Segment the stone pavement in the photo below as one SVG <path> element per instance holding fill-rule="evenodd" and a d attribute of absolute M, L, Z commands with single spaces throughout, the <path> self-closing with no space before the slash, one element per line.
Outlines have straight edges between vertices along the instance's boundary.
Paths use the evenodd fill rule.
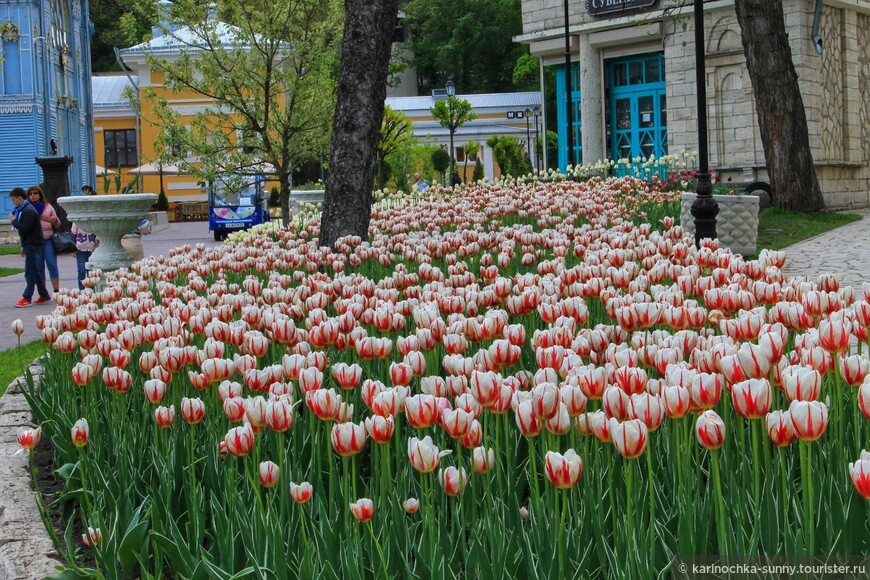
<path fill-rule="evenodd" d="M 22 345 L 41 337 L 34 323 L 37 315 L 50 313 L 54 308 L 53 302 L 20 309 L 13 306 L 21 296 L 25 285 L 23 273 L 14 276 L 0 277 L 0 350 L 17 347 L 19 338 L 9 331 L 12 321 L 20 318 L 24 323 L 25 331 L 21 338 Z M 208 246 L 218 245 L 209 231 L 207 222 L 180 222 L 170 224 L 164 229 L 142 237 L 144 254 L 154 256 L 167 255 L 171 249 L 188 244 L 194 245 L 202 243 Z M 70 288 L 77 287 L 76 261 L 74 254 L 58 255 L 58 265 L 60 273 L 61 287 Z M 0 267 L 23 268 L 23 258 L 17 255 L 0 256 Z"/>
<path fill-rule="evenodd" d="M 819 235 L 785 248 L 787 257 L 783 272 L 789 276 L 802 276 L 816 282 L 820 275 L 831 273 L 836 275 L 842 286 L 851 285 L 860 297 L 863 282 L 870 282 L 870 209 L 849 210 L 849 213 L 861 214 L 864 219 Z"/>

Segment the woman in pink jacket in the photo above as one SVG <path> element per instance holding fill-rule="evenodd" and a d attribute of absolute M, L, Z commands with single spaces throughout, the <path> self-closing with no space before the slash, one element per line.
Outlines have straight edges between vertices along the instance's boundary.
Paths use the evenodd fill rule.
<path fill-rule="evenodd" d="M 61 223 L 53 206 L 45 201 L 44 193 L 39 186 L 34 185 L 27 189 L 28 199 L 40 215 L 40 223 L 45 241 L 43 249 L 44 261 L 44 266 L 38 268 L 44 281 L 46 267 L 48 270 L 54 292 L 59 291 L 59 272 L 57 264 L 57 258 L 52 237 L 56 229 L 60 227 Z"/>

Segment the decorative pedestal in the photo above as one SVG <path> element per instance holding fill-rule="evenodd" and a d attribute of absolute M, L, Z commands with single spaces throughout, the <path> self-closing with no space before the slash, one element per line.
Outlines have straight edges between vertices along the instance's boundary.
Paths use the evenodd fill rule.
<path fill-rule="evenodd" d="M 151 207 L 157 200 L 157 194 L 124 194 L 120 195 L 101 195 L 66 197 L 57 200 L 66 210 L 70 221 L 76 223 L 78 227 L 97 236 L 99 244 L 87 264 L 87 268 L 108 271 L 130 266 L 134 260 L 132 255 L 120 244 L 122 237 L 139 226 L 142 220 L 148 217 Z"/>
<path fill-rule="evenodd" d="M 713 195 L 719 206 L 719 212 L 717 217 L 716 232 L 721 245 L 729 248 L 735 253 L 746 255 L 752 255 L 756 253 L 757 249 L 759 197 L 752 195 Z M 691 209 L 692 205 L 696 198 L 696 193 L 684 192 L 681 196 L 681 225 L 686 233 L 694 235 L 695 227 Z"/>

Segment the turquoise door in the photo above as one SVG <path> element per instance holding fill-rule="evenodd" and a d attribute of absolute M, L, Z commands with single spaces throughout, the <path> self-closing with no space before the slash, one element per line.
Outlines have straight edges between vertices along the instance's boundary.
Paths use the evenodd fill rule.
<path fill-rule="evenodd" d="M 667 100 L 665 88 L 663 55 L 657 53 L 610 60 L 606 62 L 607 73 L 608 111 L 606 124 L 607 130 L 608 148 L 611 159 L 617 160 L 621 159 L 648 158 L 653 155 L 660 157 L 667 154 Z"/>

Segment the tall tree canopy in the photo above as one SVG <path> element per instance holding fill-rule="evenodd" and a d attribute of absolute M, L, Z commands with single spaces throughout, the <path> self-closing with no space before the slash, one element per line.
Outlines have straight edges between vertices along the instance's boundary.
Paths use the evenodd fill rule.
<path fill-rule="evenodd" d="M 741 29 L 743 46 L 756 104 L 756 110 L 772 191 L 772 203 L 779 208 L 809 212 L 820 210 L 825 206 L 819 187 L 810 149 L 806 115 L 793 62 L 785 25 L 782 3 L 768 0 L 735 0 L 735 9 Z"/>
<path fill-rule="evenodd" d="M 166 84 L 173 89 L 194 91 L 213 100 L 191 120 L 186 144 L 199 160 L 187 169 L 204 179 L 213 179 L 219 174 L 247 169 L 256 170 L 265 162 L 272 165 L 280 183 L 282 217 L 286 223 L 289 219 L 290 180 L 293 170 L 306 161 L 319 158 L 327 150 L 335 93 L 334 73 L 341 22 L 340 7 L 335 0 L 223 0 L 217 4 L 218 19 L 206 19 L 202 4 L 194 0 L 178 0 L 173 14 L 178 23 L 188 28 L 193 36 L 185 42 L 180 41 L 181 53 L 177 60 L 167 61 L 156 55 L 149 58 L 153 68 L 166 74 Z M 161 120 L 165 129 L 178 121 L 170 115 Z M 231 25 L 220 24 L 219 19 Z"/>
<path fill-rule="evenodd" d="M 502 92 L 515 90 L 513 79 L 515 64 L 520 57 L 528 52 L 527 48 L 512 41 L 512 37 L 522 33 L 521 0 L 478 0 L 471 2 L 464 0 L 409 0 L 403 5 L 413 50 L 413 63 L 417 71 L 419 87 L 423 93 L 443 86 L 451 78 L 463 93 Z"/>
<path fill-rule="evenodd" d="M 91 39 L 92 72 L 101 72 L 116 71 L 120 68 L 115 57 L 113 49 L 131 46 L 148 39 L 151 34 L 151 26 L 157 23 L 157 11 L 156 2 L 137 0 L 89 0 L 89 16 L 95 27 L 95 33 Z"/>

